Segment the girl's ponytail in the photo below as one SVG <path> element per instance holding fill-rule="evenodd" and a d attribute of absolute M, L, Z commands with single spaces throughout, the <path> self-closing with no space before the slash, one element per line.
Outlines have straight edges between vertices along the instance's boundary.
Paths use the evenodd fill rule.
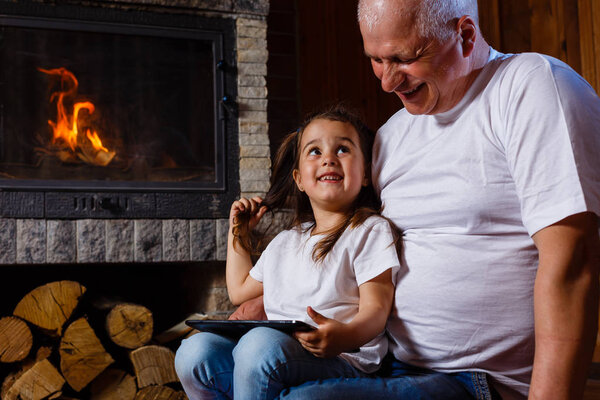
<path fill-rule="evenodd" d="M 299 191 L 293 179 L 293 171 L 297 166 L 300 131 L 295 131 L 286 136 L 279 147 L 275 157 L 272 174 L 270 181 L 270 188 L 263 200 L 260 206 L 265 206 L 271 211 L 282 209 L 290 209 L 294 210 L 307 209 L 310 211 L 310 204 L 307 197 Z M 258 254 L 262 249 L 266 232 L 258 232 L 248 229 L 248 221 L 251 216 L 247 213 L 240 213 L 234 222 L 235 224 L 233 228 L 234 244 L 240 244 L 244 249 L 252 254 Z"/>

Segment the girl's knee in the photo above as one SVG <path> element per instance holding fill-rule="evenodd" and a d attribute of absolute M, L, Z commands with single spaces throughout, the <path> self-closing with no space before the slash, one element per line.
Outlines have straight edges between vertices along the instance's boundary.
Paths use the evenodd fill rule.
<path fill-rule="evenodd" d="M 180 346 L 176 352 L 175 359 L 175 369 L 180 379 L 197 377 L 204 368 L 203 366 L 216 362 L 221 363 L 231 357 L 231 352 L 235 344 L 229 340 L 213 334 L 204 332 L 200 332 L 182 341 Z"/>
<path fill-rule="evenodd" d="M 176 352 L 175 357 L 175 369 L 180 379 L 185 379 L 185 377 L 193 373 L 194 367 L 198 365 L 203 359 L 202 350 L 205 346 L 201 346 L 200 334 L 196 334 L 189 338 L 183 340 Z"/>
<path fill-rule="evenodd" d="M 233 356 L 236 368 L 244 368 L 266 370 L 274 368 L 293 356 L 295 352 L 302 349 L 296 339 L 285 333 L 269 328 L 261 328 L 254 328 L 242 337 L 233 351 Z"/>

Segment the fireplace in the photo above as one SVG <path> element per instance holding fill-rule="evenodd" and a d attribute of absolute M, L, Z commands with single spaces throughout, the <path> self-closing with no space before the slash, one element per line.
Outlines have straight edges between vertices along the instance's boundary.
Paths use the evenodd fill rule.
<path fill-rule="evenodd" d="M 204 15 L 194 8 L 176 13 L 168 7 L 143 8 L 132 13 L 129 8 L 86 7 L 25 2 L 0 2 L 0 59 L 5 67 L 0 74 L 0 179 L 2 215 L 8 217 L 37 218 L 157 218 L 222 217 L 239 189 L 238 109 L 236 50 L 236 25 L 242 20 Z"/>
<path fill-rule="evenodd" d="M 90 189 L 117 190 L 221 191 L 225 189 L 225 141 L 227 120 L 236 118 L 233 107 L 229 108 L 224 100 L 227 65 L 232 66 L 232 60 L 225 60 L 225 42 L 232 39 L 233 21 L 222 20 L 218 26 L 209 19 L 200 21 L 204 30 L 195 30 L 66 20 L 62 21 L 41 18 L 1 16 L 0 61 L 4 67 L 0 72 L 0 133 L 1 143 L 0 176 L 2 188 L 49 189 L 60 187 L 66 190 Z M 229 87 L 229 95 L 235 95 L 234 87 Z M 235 76 L 228 76 L 227 81 L 235 81 Z"/>
<path fill-rule="evenodd" d="M 266 107 L 266 30 L 267 0 L 189 1 L 182 0 L 68 1 L 34 0 L 17 2 L 2 0 L 0 4 L 0 56 L 3 66 L 0 79 L 0 264 L 171 262 L 215 261 L 225 259 L 228 209 L 236 197 L 264 194 L 269 185 L 270 159 Z"/>

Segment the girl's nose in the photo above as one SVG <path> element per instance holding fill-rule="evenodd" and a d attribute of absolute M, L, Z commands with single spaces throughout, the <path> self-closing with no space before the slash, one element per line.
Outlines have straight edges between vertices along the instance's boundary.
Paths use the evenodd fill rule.
<path fill-rule="evenodd" d="M 331 166 L 336 165 L 337 161 L 336 161 L 334 156 L 330 155 L 325 155 L 322 160 L 322 165 L 325 166 Z"/>

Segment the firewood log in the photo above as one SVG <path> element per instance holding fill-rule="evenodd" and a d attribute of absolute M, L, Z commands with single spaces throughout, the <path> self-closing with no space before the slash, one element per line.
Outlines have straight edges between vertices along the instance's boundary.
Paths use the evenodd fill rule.
<path fill-rule="evenodd" d="M 183 392 L 174 390 L 166 386 L 149 386 L 144 388 L 140 389 L 135 398 L 135 400 L 187 400 L 187 396 Z"/>
<path fill-rule="evenodd" d="M 37 288 L 25 295 L 17 305 L 13 313 L 14 315 L 23 319 L 42 329 L 53 336 L 60 336 L 64 324 L 70 317 L 78 303 L 80 298 L 87 289 L 75 281 L 59 281 L 46 284 Z"/>
<path fill-rule="evenodd" d="M 107 353 L 94 332 L 85 318 L 80 318 L 68 326 L 60 342 L 59 350 L 61 371 L 67 382 L 75 391 L 79 391 L 85 387 L 105 369 L 109 365 L 114 361 L 110 354 Z"/>
<path fill-rule="evenodd" d="M 20 369 L 14 371 L 6 375 L 1 387 L 0 392 L 0 399 L 7 399 L 7 392 L 11 387 L 23 374 L 34 366 L 39 362 L 46 359 L 50 356 L 52 352 L 52 348 L 47 346 L 41 346 L 36 352 L 35 356 L 31 355 L 23 360 L 19 363 Z"/>
<path fill-rule="evenodd" d="M 111 340 L 118 345 L 130 349 L 136 349 L 146 344 L 151 340 L 153 331 L 153 317 L 151 312 L 144 306 L 133 304 L 120 304 L 113 307 L 106 319 L 106 330 Z"/>
<path fill-rule="evenodd" d="M 116 369 L 107 369 L 90 384 L 90 391 L 91 395 L 90 400 L 132 400 L 136 397 L 137 388 L 134 377 L 124 371 Z"/>
<path fill-rule="evenodd" d="M 162 346 L 150 345 L 133 350 L 130 354 L 130 358 L 132 362 L 137 379 L 138 387 L 141 388 L 151 385 L 162 385 L 171 382 L 177 382 L 178 378 L 175 371 L 174 364 L 175 354 L 169 349 Z"/>
<path fill-rule="evenodd" d="M 23 360 L 30 352 L 33 343 L 32 332 L 24 321 L 15 317 L 5 317 L 0 319 L 0 362 L 9 363 Z"/>
<path fill-rule="evenodd" d="M 19 376 L 6 391 L 3 395 L 2 400 L 15 400 L 19 399 L 26 400 L 39 400 L 47 398 L 59 393 L 63 386 L 65 381 L 55 367 L 46 359 L 38 362 L 32 367 Z"/>

